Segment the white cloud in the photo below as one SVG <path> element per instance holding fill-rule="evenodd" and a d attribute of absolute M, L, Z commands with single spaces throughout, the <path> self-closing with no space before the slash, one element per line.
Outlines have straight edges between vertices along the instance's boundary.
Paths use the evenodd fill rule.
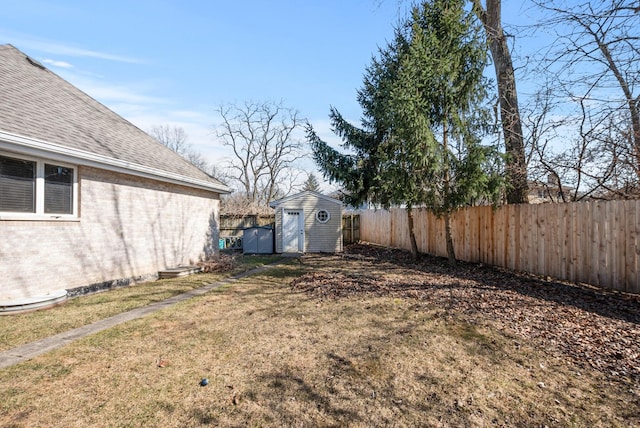
<path fill-rule="evenodd" d="M 105 104 L 114 105 L 142 105 L 167 104 L 167 100 L 159 97 L 147 95 L 142 92 L 131 85 L 127 86 L 106 83 L 92 76 L 87 76 L 69 72 L 65 70 L 60 73 L 62 77 L 94 98 Z M 138 87 L 154 86 L 144 82 L 140 82 L 134 86 Z"/>
<path fill-rule="evenodd" d="M 220 165 L 223 161 L 231 156 L 231 152 L 217 139 L 210 124 L 211 118 L 202 112 L 181 110 L 177 112 L 167 111 L 148 108 L 142 108 L 137 111 L 129 107 L 126 111 L 117 106 L 110 106 L 118 113 L 147 133 L 154 126 L 168 125 L 178 127 L 184 129 L 187 139 L 187 143 L 190 144 L 195 151 L 203 155 L 206 160 L 213 165 Z M 184 116 L 189 116 L 192 120 Z"/>
<path fill-rule="evenodd" d="M 130 63 L 135 63 L 140 64 L 145 62 L 140 59 L 106 53 L 61 45 L 50 44 L 45 46 L 47 52 L 64 55 L 80 57 L 87 57 L 112 61 Z"/>
<path fill-rule="evenodd" d="M 0 33 L 0 39 L 12 40 L 10 42 L 23 51 L 35 51 L 45 53 L 52 55 L 60 55 L 76 57 L 85 57 L 117 62 L 141 64 L 145 62 L 141 59 L 81 48 L 56 41 L 39 39 L 29 36 L 17 34 L 12 34 Z"/>
<path fill-rule="evenodd" d="M 73 65 L 67 62 L 63 61 L 59 61 L 51 59 L 43 59 L 42 62 L 46 64 L 50 65 L 54 67 L 65 68 L 73 68 Z"/>
<path fill-rule="evenodd" d="M 322 140 L 334 148 L 339 149 L 342 143 L 341 138 L 335 134 L 332 130 L 332 126 L 330 120 L 328 119 L 310 120 L 309 122 L 312 126 L 316 134 Z"/>
<path fill-rule="evenodd" d="M 174 102 L 170 99 L 148 94 L 158 92 L 158 82 L 153 80 L 136 82 L 132 84 L 122 85 L 105 83 L 100 76 L 96 76 L 76 71 L 62 70 L 59 74 L 69 82 L 100 102 L 147 133 L 153 126 L 164 125 L 182 127 L 187 135 L 187 142 L 210 163 L 219 165 L 221 160 L 230 156 L 228 149 L 218 142 L 213 132 L 214 112 L 208 107 L 203 105 L 202 110 L 175 108 Z"/>
<path fill-rule="evenodd" d="M 185 110 L 177 110 L 170 113 L 176 117 L 182 118 L 186 120 L 190 119 L 191 120 L 197 120 L 199 121 L 204 120 L 213 121 L 213 114 L 206 114 L 201 111 Z"/>
<path fill-rule="evenodd" d="M 101 79 L 91 75 L 82 75 L 64 70 L 59 74 L 74 85 L 147 133 L 153 126 L 168 125 L 180 127 L 184 129 L 187 136 L 187 141 L 195 150 L 203 155 L 209 163 L 219 165 L 222 159 L 231 156 L 227 149 L 218 142 L 213 132 L 212 124 L 214 120 L 213 112 L 203 106 L 202 110 L 174 109 L 171 100 L 146 94 L 158 85 L 154 82 L 139 82 L 133 85 L 115 85 L 104 83 Z"/>

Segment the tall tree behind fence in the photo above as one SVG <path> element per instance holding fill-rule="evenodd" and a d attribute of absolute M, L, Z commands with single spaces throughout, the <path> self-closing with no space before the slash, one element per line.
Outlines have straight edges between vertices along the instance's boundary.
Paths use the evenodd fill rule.
<path fill-rule="evenodd" d="M 506 205 L 495 210 L 490 207 L 472 207 L 455 213 L 452 220 L 454 247 L 458 259 L 473 262 L 479 262 L 569 281 L 586 283 L 604 288 L 640 294 L 640 201 L 630 200 L 531 205 Z M 360 211 L 360 236 L 363 241 L 410 250 L 405 209 Z M 444 221 L 422 209 L 414 211 L 415 231 L 419 252 L 446 257 L 446 244 L 444 234 Z"/>

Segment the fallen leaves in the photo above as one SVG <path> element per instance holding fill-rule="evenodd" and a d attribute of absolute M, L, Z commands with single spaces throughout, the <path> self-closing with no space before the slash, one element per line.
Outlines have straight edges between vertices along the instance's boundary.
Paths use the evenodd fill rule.
<path fill-rule="evenodd" d="M 309 293 L 321 299 L 342 298 L 363 293 L 377 295 L 394 295 L 415 299 L 426 308 L 436 307 L 471 322 L 487 322 L 560 356 L 570 358 L 582 366 L 590 366 L 612 377 L 640 381 L 640 297 L 611 292 L 586 286 L 550 281 L 528 275 L 521 275 L 487 266 L 461 263 L 452 268 L 442 259 L 425 256 L 415 263 L 408 252 L 368 245 L 349 246 L 343 256 L 346 260 L 360 262 L 362 269 L 338 272 L 312 271 L 294 280 L 291 285 L 294 290 Z"/>
<path fill-rule="evenodd" d="M 238 266 L 238 262 L 232 255 L 222 254 L 218 254 L 204 261 L 198 262 L 197 265 L 202 268 L 202 272 L 206 273 L 221 272 L 231 271 Z"/>

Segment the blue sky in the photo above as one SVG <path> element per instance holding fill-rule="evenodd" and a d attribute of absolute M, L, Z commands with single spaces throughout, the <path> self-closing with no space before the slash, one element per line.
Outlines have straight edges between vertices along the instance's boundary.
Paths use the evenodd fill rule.
<path fill-rule="evenodd" d="M 46 65 L 50 69 L 144 130 L 156 125 L 170 124 L 184 128 L 190 144 L 214 164 L 227 154 L 211 131 L 220 121 L 213 110 L 222 103 L 241 103 L 245 101 L 282 101 L 285 105 L 296 109 L 313 124 L 320 136 L 332 141 L 327 115 L 332 104 L 349 120 L 358 121 L 361 113 L 356 100 L 356 90 L 360 87 L 364 70 L 377 50 L 392 35 L 393 27 L 405 13 L 397 0 L 275 0 L 271 1 L 121 0 L 99 1 L 71 0 L 1 0 L 0 44 L 9 43 Z M 503 5 L 503 18 L 521 19 L 523 11 L 511 1 L 511 6 Z"/>

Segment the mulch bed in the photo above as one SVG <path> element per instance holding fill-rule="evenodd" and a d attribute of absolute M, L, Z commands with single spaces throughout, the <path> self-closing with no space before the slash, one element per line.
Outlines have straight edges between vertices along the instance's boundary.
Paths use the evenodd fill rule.
<path fill-rule="evenodd" d="M 403 269 L 404 275 L 374 275 L 336 272 L 314 272 L 306 274 L 292 282 L 293 289 L 310 293 L 320 298 L 340 298 L 359 294 L 394 295 L 415 298 L 419 304 L 429 308 L 438 307 L 471 323 L 487 321 L 522 340 L 537 345 L 554 354 L 572 359 L 580 366 L 590 366 L 617 380 L 640 383 L 640 296 L 611 292 L 582 285 L 550 281 L 530 275 L 519 274 L 488 266 L 460 262 L 454 267 L 449 267 L 444 259 L 424 255 L 415 263 L 408 252 L 369 245 L 357 244 L 348 247 L 342 257 L 376 265 L 386 263 Z"/>

